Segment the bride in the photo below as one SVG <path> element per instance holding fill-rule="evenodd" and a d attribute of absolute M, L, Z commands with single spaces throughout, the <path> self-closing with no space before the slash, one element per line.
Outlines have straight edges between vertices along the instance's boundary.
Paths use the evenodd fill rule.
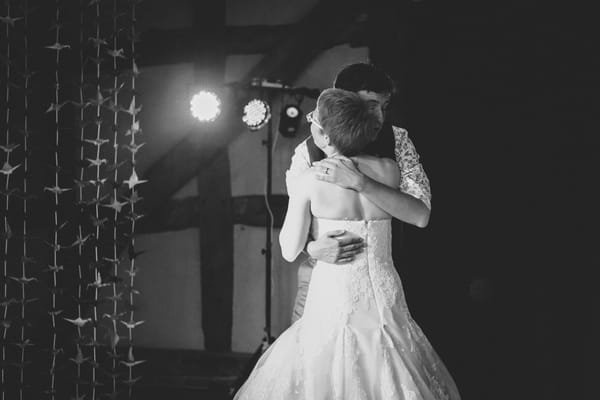
<path fill-rule="evenodd" d="M 362 238 L 367 248 L 349 264 L 337 265 L 318 261 L 313 271 L 303 316 L 279 336 L 261 357 L 247 380 L 235 395 L 236 400 L 459 400 L 460 396 L 452 377 L 408 311 L 399 275 L 394 268 L 391 253 L 391 216 L 357 192 L 320 180 L 315 167 L 297 177 L 289 189 L 289 205 L 279 239 L 284 259 L 294 261 L 304 247 L 310 232 L 314 238 L 325 232 L 340 229 Z M 326 89 L 319 97 L 316 110 L 308 115 L 314 140 L 329 158 L 337 158 L 342 162 L 354 162 L 360 171 L 376 181 L 391 187 L 399 187 L 400 173 L 396 161 L 360 154 L 364 147 L 375 138 L 383 120 L 378 103 L 365 100 L 355 93 L 338 89 Z"/>

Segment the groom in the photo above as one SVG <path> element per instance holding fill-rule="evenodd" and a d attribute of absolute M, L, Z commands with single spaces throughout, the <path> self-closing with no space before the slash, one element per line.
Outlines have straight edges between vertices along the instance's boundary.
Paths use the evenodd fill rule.
<path fill-rule="evenodd" d="M 325 155 L 315 144 L 311 136 L 296 147 L 290 167 L 286 173 L 286 183 L 288 188 L 294 177 L 314 165 L 319 171 L 318 178 L 360 193 L 382 209 L 401 221 L 420 227 L 427 227 L 431 205 L 431 195 L 429 181 L 419 160 L 419 156 L 406 130 L 385 122 L 377 138 L 366 150 L 367 154 L 395 159 L 400 169 L 402 178 L 399 188 L 391 188 L 373 180 L 360 172 L 349 160 L 324 159 Z M 298 268 L 298 291 L 295 302 L 292 318 L 292 324 L 302 316 L 313 267 L 317 260 L 329 263 L 341 264 L 353 261 L 354 257 L 363 250 L 362 239 L 350 237 L 345 231 L 330 231 L 318 238 L 310 238 L 305 248 L 308 257 Z M 389 76 L 371 64 L 363 63 L 355 63 L 345 67 L 337 74 L 333 87 L 356 92 L 364 98 L 377 101 L 380 105 L 383 116 L 394 92 L 394 84 Z"/>

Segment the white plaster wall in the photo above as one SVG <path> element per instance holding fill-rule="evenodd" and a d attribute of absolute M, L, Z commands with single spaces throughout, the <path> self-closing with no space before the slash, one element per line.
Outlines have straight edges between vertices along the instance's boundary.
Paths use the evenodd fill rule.
<path fill-rule="evenodd" d="M 135 329 L 135 341 L 137 345 L 150 347 L 188 349 L 203 349 L 204 343 L 201 320 L 202 316 L 199 256 L 200 258 L 198 228 L 179 231 L 140 235 L 136 241 L 136 248 L 148 251 L 135 260 L 140 271 L 136 278 L 135 286 L 141 291 L 141 295 L 135 297 L 135 302 L 139 309 L 136 313 L 136 320 L 145 320 L 146 322 Z"/>

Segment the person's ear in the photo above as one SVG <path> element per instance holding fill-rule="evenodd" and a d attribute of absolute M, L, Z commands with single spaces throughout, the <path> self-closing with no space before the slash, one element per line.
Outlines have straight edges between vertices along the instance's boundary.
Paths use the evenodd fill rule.
<path fill-rule="evenodd" d="M 330 143 L 330 138 L 328 134 L 324 134 L 324 140 L 327 146 L 328 145 L 329 147 Z"/>

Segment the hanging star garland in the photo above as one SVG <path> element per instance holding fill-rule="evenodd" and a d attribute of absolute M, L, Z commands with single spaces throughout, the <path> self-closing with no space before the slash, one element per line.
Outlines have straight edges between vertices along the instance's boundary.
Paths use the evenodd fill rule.
<path fill-rule="evenodd" d="M 85 236 L 81 236 L 81 234 L 78 234 L 77 238 L 69 247 L 81 246 L 82 245 L 90 238 L 91 234 L 89 234 Z"/>
<path fill-rule="evenodd" d="M 55 186 L 51 187 L 44 187 L 44 191 L 46 191 L 59 195 L 68 191 L 73 190 L 70 188 L 62 188 L 58 186 Z"/>
<path fill-rule="evenodd" d="M 9 143 L 8 145 L 0 145 L 0 149 L 1 149 L 6 153 L 10 153 L 20 146 L 20 144 Z"/>
<path fill-rule="evenodd" d="M 56 272 L 60 271 L 64 269 L 64 266 L 62 265 L 47 265 L 49 266 L 42 271 L 49 272 Z"/>
<path fill-rule="evenodd" d="M 77 348 L 77 353 L 75 358 L 69 358 L 69 360 L 74 362 L 75 364 L 80 365 L 89 360 L 91 359 L 83 356 L 83 353 L 81 349 L 79 348 Z"/>
<path fill-rule="evenodd" d="M 141 106 L 137 108 L 135 106 L 135 97 L 133 97 L 130 103 L 129 108 L 125 111 L 129 114 L 134 117 L 141 111 L 142 107 L 143 106 Z"/>
<path fill-rule="evenodd" d="M 44 47 L 52 50 L 61 51 L 65 49 L 70 49 L 71 46 L 67 44 L 63 44 L 56 42 L 54 44 L 47 46 Z"/>
<path fill-rule="evenodd" d="M 130 322 L 124 321 L 119 321 L 123 324 L 129 329 L 133 329 L 140 325 L 144 323 L 145 321 L 141 320 L 143 321 L 128 321 Z"/>
<path fill-rule="evenodd" d="M 90 218 L 94 227 L 102 227 L 108 222 L 108 218 L 104 217 L 105 218 L 98 218 L 94 215 L 90 215 Z"/>
<path fill-rule="evenodd" d="M 143 197 L 139 196 L 138 192 L 135 190 L 133 190 L 131 196 L 127 197 L 128 196 L 122 196 L 122 198 L 131 204 L 134 204 L 143 199 Z"/>
<path fill-rule="evenodd" d="M 122 316 L 125 315 L 125 312 L 122 312 L 114 314 L 105 313 L 103 314 L 103 318 L 107 318 L 112 320 L 115 321 L 119 321 Z"/>
<path fill-rule="evenodd" d="M 12 188 L 8 190 L 6 190 L 0 189 L 0 194 L 1 194 L 6 197 L 9 198 L 12 196 L 18 196 L 20 191 L 19 190 L 18 188 Z"/>
<path fill-rule="evenodd" d="M 87 318 L 83 319 L 80 317 L 75 318 L 77 319 L 71 319 L 64 317 L 63 319 L 73 324 L 79 328 L 81 328 L 92 321 L 91 318 Z"/>
<path fill-rule="evenodd" d="M 120 202 L 115 198 L 113 196 L 111 203 L 107 204 L 101 204 L 101 206 L 106 208 L 110 208 L 116 211 L 117 212 L 121 212 L 122 207 L 126 204 L 128 203 L 124 202 Z"/>
<path fill-rule="evenodd" d="M 124 59 L 126 58 L 124 54 L 124 49 L 121 48 L 116 50 L 108 49 L 107 48 L 107 53 L 114 58 L 120 58 Z"/>
<path fill-rule="evenodd" d="M 99 47 L 103 45 L 106 46 L 108 45 L 107 41 L 104 39 L 102 38 L 90 37 L 87 39 L 91 42 L 93 42 L 95 47 Z"/>
<path fill-rule="evenodd" d="M 7 176 L 12 174 L 21 164 L 18 164 L 15 166 L 14 167 L 10 165 L 8 161 L 5 161 L 5 162 L 3 165 L 2 169 L 0 169 L 0 173 Z"/>
<path fill-rule="evenodd" d="M 7 16 L 0 16 L 0 22 L 1 22 L 12 27 L 14 27 L 16 22 L 20 20 L 24 19 L 24 17 L 12 17 L 9 15 Z"/>
<path fill-rule="evenodd" d="M 86 158 L 86 159 L 90 164 L 90 166 L 94 166 L 97 167 L 101 166 L 106 163 L 107 163 L 107 160 L 98 158 L 94 159 Z"/>
<path fill-rule="evenodd" d="M 122 146 L 122 147 L 128 150 L 133 154 L 137 153 L 139 149 L 145 145 L 145 143 L 137 144 L 132 140 L 131 143 Z"/>
<path fill-rule="evenodd" d="M 120 167 L 126 163 L 126 159 L 122 161 L 115 163 L 109 164 L 105 167 L 105 171 L 108 172 L 112 172 L 116 170 Z"/>
<path fill-rule="evenodd" d="M 45 112 L 48 113 L 54 111 L 59 112 L 62 108 L 62 107 L 68 103 L 70 102 L 68 101 L 62 101 L 64 102 L 56 103 L 51 103 L 49 107 Z"/>
<path fill-rule="evenodd" d="M 8 276 L 8 278 L 13 280 L 21 284 L 21 285 L 25 285 L 38 280 L 36 277 L 30 277 L 22 276 L 20 277 Z"/>
<path fill-rule="evenodd" d="M 122 361 L 120 362 L 130 368 L 145 362 L 145 360 L 140 360 L 136 361 L 133 355 L 133 349 L 134 348 L 130 347 L 128 352 L 127 361 Z"/>
<path fill-rule="evenodd" d="M 136 185 L 147 182 L 147 180 L 140 180 L 137 175 L 135 169 L 132 169 L 132 173 L 129 179 L 122 182 L 126 183 L 129 189 L 133 189 Z"/>
<path fill-rule="evenodd" d="M 105 139 L 99 138 L 97 139 L 84 139 L 85 142 L 92 144 L 96 146 L 100 146 L 110 141 L 109 139 Z"/>
<path fill-rule="evenodd" d="M 134 121 L 131 128 L 127 130 L 125 136 L 131 136 L 142 132 L 141 131 L 139 124 L 139 121 Z"/>

